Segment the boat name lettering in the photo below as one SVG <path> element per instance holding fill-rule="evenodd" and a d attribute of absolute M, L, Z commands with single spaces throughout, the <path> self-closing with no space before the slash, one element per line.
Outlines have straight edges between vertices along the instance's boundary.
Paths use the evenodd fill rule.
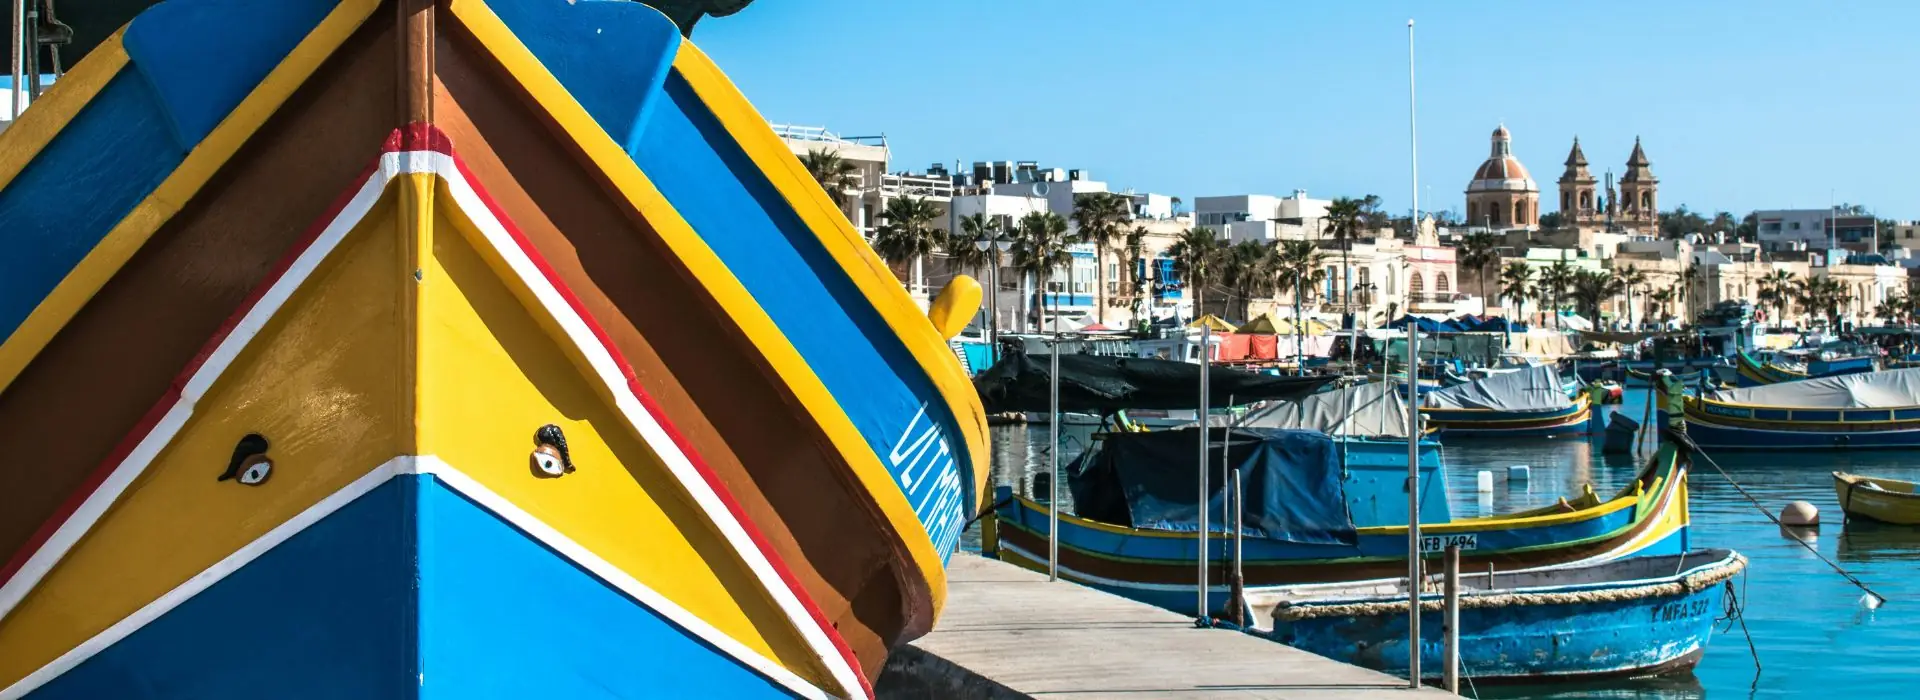
<path fill-rule="evenodd" d="M 955 469 L 955 461 L 951 446 L 936 420 L 928 412 L 928 407 L 924 403 L 888 452 L 889 467 L 905 494 L 917 518 L 926 526 L 937 550 L 944 555 L 957 547 L 960 527 L 965 519 L 961 484 Z"/>
<path fill-rule="evenodd" d="M 1717 415 L 1741 418 L 1747 418 L 1751 417 L 1751 409 L 1746 409 L 1729 407 L 1718 404 L 1708 402 L 1703 404 L 1706 412 L 1710 414 Z"/>
<path fill-rule="evenodd" d="M 1421 546 L 1422 553 L 1428 553 L 1443 552 L 1449 545 L 1456 545 L 1463 550 L 1472 550 L 1477 549 L 1477 534 L 1466 534 L 1431 536 L 1422 537 Z"/>
<path fill-rule="evenodd" d="M 1705 614 L 1708 609 L 1708 598 L 1700 597 L 1695 599 L 1670 602 L 1664 604 L 1652 610 L 1652 622 L 1666 622 L 1696 618 Z"/>

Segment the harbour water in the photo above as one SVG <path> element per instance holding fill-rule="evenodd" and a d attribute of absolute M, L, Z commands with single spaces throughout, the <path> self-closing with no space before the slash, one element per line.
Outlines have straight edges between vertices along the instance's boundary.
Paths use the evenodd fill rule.
<path fill-rule="evenodd" d="M 1841 470 L 1920 480 L 1920 452 L 1717 453 L 1709 455 L 1765 507 L 1775 513 L 1790 500 L 1808 500 L 1820 509 L 1824 523 L 1812 542 L 1821 554 L 1836 561 L 1889 600 L 1876 611 L 1860 606 L 1861 592 L 1784 534 L 1710 466 L 1698 463 L 1690 478 L 1693 545 L 1735 548 L 1751 558 L 1751 567 L 1735 582 L 1762 669 L 1757 673 L 1753 654 L 1738 623 L 1725 623 L 1693 676 L 1538 687 L 1471 687 L 1463 680 L 1463 695 L 1491 698 L 1745 698 L 1889 696 L 1912 689 L 1911 665 L 1920 651 L 1920 529 L 1843 523 L 1829 473 Z M 1444 458 L 1454 514 L 1461 517 L 1512 511 L 1550 503 L 1589 484 L 1606 496 L 1633 478 L 1638 463 L 1631 457 L 1602 455 L 1596 439 L 1461 442 L 1446 446 Z M 1019 485 L 1047 468 L 1047 426 L 1007 426 L 994 429 L 994 476 L 1000 484 Z M 1062 426 L 1062 465 L 1081 450 L 1091 436 L 1087 428 Z M 1492 494 L 1476 494 L 1476 473 L 1491 469 L 1497 476 Z M 1506 482 L 1507 466 L 1529 465 L 1532 479 L 1524 484 Z M 1646 406 L 1640 397 L 1632 395 L 1621 409 L 1638 419 Z M 969 544 L 977 548 L 977 531 L 968 532 Z"/>

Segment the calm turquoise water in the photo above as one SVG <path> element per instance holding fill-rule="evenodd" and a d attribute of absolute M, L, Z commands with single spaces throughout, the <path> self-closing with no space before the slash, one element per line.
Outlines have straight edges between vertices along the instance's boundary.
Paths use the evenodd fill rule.
<path fill-rule="evenodd" d="M 1745 586 L 1746 617 L 1763 670 L 1757 673 L 1753 656 L 1738 625 L 1716 636 L 1694 676 L 1576 686 L 1474 689 L 1485 698 L 1583 698 L 1894 697 L 1920 686 L 1920 629 L 1920 529 L 1843 525 L 1829 473 L 1835 469 L 1920 480 L 1920 453 L 1913 452 L 1709 454 L 1768 509 L 1775 511 L 1793 499 L 1815 503 L 1826 521 L 1813 541 L 1819 552 L 1842 565 L 1890 601 L 1871 613 L 1859 605 L 1860 592 L 1773 525 L 1712 468 L 1700 464 L 1690 479 L 1694 545 L 1733 548 L 1751 558 Z M 1458 517 L 1503 512 L 1548 504 L 1588 483 L 1605 496 L 1633 478 L 1636 463 L 1627 457 L 1602 457 L 1596 443 L 1567 439 L 1448 445 L 1444 454 L 1453 509 Z M 1017 484 L 1047 469 L 1046 427 L 994 429 L 994 475 L 1001 484 Z M 1077 453 L 1088 437 L 1086 430 L 1063 430 L 1062 463 Z M 1507 466 L 1520 464 L 1531 467 L 1530 483 L 1508 485 L 1503 479 Z M 1493 494 L 1475 494 L 1475 473 L 1484 469 L 1497 473 Z M 1625 409 L 1638 419 L 1645 405 L 1631 397 Z"/>

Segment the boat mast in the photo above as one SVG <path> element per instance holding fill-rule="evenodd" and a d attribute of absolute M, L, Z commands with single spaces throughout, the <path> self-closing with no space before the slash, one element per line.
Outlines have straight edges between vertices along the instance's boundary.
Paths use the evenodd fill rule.
<path fill-rule="evenodd" d="M 1410 322 L 1407 326 L 1407 344 L 1408 503 L 1409 673 L 1410 688 L 1417 689 L 1421 686 L 1420 601 L 1421 540 L 1419 516 L 1420 488 L 1418 452 L 1420 439 L 1418 406 L 1418 376 L 1417 325 Z M 1417 242 L 1419 230 L 1417 135 L 1414 48 L 1414 20 L 1407 21 L 1409 56 L 1409 113 L 1412 207 L 1409 231 Z"/>
<path fill-rule="evenodd" d="M 1048 571 L 1049 581 L 1058 581 L 1059 495 L 1059 427 L 1062 417 L 1059 403 L 1060 389 L 1060 335 L 1056 326 L 1051 341 L 1049 379 L 1050 410 L 1049 421 L 1049 506 Z"/>

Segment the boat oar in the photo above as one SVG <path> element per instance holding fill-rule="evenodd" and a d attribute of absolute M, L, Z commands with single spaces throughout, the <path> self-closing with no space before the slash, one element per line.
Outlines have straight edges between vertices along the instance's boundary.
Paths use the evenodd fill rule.
<path fill-rule="evenodd" d="M 1815 546 L 1799 538 L 1789 538 L 1800 545 L 1829 566 L 1838 574 L 1864 592 L 1860 603 L 1869 610 L 1878 608 L 1888 600 L 1884 596 L 1879 594 L 1835 562 L 1819 552 Z M 1777 526 L 1786 527 L 1780 520 L 1748 492 L 1708 455 L 1688 439 L 1681 445 L 1694 455 L 1698 455 L 1718 472 L 1744 497 L 1761 513 Z"/>

